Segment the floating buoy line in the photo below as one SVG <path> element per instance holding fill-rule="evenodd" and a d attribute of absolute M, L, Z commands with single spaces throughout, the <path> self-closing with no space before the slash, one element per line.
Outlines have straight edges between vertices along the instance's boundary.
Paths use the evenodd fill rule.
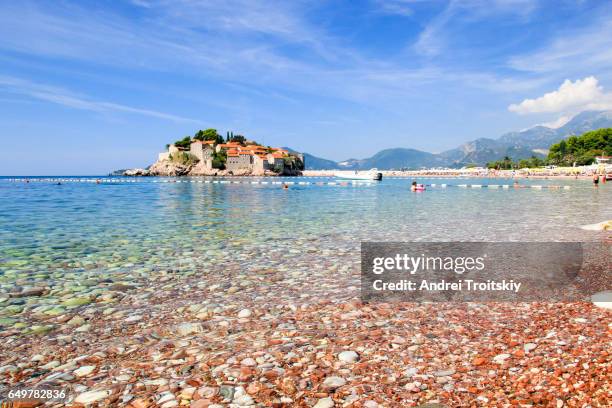
<path fill-rule="evenodd" d="M 365 180 L 321 181 L 276 181 L 250 180 L 249 177 L 237 177 L 229 179 L 204 179 L 200 178 L 180 179 L 170 179 L 142 177 L 130 178 L 107 178 L 73 177 L 66 178 L 58 177 L 46 178 L 39 177 L 35 178 L 8 178 L 0 179 L 0 181 L 19 183 L 52 183 L 50 184 L 75 183 L 106 184 L 141 183 L 186 183 L 219 184 L 282 185 L 317 185 L 340 186 L 373 186 L 378 184 L 376 182 Z M 471 189 L 497 189 L 506 190 L 510 189 L 557 190 L 569 190 L 571 186 L 551 185 L 535 185 L 487 184 L 462 184 L 433 183 L 429 184 L 425 184 L 426 187 L 434 189 L 456 188 Z M 324 178 L 311 176 L 313 177 L 300 177 L 309 179 Z"/>

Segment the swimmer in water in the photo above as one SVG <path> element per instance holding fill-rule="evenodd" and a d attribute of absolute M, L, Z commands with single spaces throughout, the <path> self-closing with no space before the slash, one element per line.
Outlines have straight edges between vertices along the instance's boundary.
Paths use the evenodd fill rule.
<path fill-rule="evenodd" d="M 425 189 L 424 185 L 420 184 L 416 184 L 418 183 L 415 181 L 413 181 L 411 187 L 411 191 L 414 192 L 420 191 L 424 191 Z"/>
<path fill-rule="evenodd" d="M 287 184 L 283 183 L 283 188 L 282 186 L 283 190 L 288 190 L 289 188 L 289 186 Z"/>

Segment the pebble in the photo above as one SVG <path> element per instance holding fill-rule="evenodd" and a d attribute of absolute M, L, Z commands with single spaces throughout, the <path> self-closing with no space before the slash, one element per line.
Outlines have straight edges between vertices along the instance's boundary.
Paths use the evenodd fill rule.
<path fill-rule="evenodd" d="M 83 366 L 73 371 L 76 377 L 82 377 L 86 376 L 90 374 L 95 370 L 96 366 Z"/>
<path fill-rule="evenodd" d="M 75 316 L 67 322 L 67 324 L 75 326 L 79 326 L 85 323 L 85 319 L 79 316 Z"/>
<path fill-rule="evenodd" d="M 344 378 L 335 376 L 329 376 L 324 380 L 323 385 L 326 389 L 330 390 L 334 390 L 345 385 L 346 384 L 346 380 Z"/>
<path fill-rule="evenodd" d="M 85 405 L 91 404 L 98 401 L 102 400 L 110 395 L 110 391 L 104 390 L 99 391 L 90 391 L 79 394 L 75 399 L 74 402 Z"/>
<path fill-rule="evenodd" d="M 319 399 L 313 407 L 314 408 L 333 408 L 335 404 L 334 405 L 334 401 L 329 397 L 325 397 L 327 398 L 323 398 Z"/>
<path fill-rule="evenodd" d="M 91 324 L 85 324 L 75 329 L 76 332 L 80 332 L 81 333 L 90 331 L 91 327 Z"/>
<path fill-rule="evenodd" d="M 128 323 L 135 323 L 140 321 L 144 318 L 143 317 L 142 315 L 132 315 L 125 319 L 125 322 Z"/>
<path fill-rule="evenodd" d="M 222 397 L 228 400 L 233 400 L 234 394 L 234 387 L 226 385 L 222 385 L 220 388 L 219 393 Z"/>
<path fill-rule="evenodd" d="M 359 360 L 359 354 L 354 351 L 344 351 L 338 354 L 338 359 L 346 363 L 353 363 Z"/>
<path fill-rule="evenodd" d="M 528 353 L 536 349 L 537 348 L 537 344 L 533 343 L 526 343 L 523 347 L 523 349 L 525 353 Z"/>
<path fill-rule="evenodd" d="M 246 358 L 241 361 L 241 365 L 249 367 L 252 367 L 257 365 L 257 362 L 252 358 Z"/>
<path fill-rule="evenodd" d="M 434 376 L 439 377 L 450 376 L 454 374 L 455 372 L 455 370 L 451 368 L 451 369 L 442 370 L 434 372 Z"/>
<path fill-rule="evenodd" d="M 184 336 L 199 333 L 204 331 L 204 329 L 201 323 L 182 323 L 177 326 L 176 330 L 179 335 Z"/>
<path fill-rule="evenodd" d="M 240 310 L 237 316 L 239 317 L 237 318 L 249 318 L 252 314 L 251 310 L 249 309 L 243 309 L 241 310 Z"/>
<path fill-rule="evenodd" d="M 503 354 L 499 354 L 494 357 L 493 360 L 494 363 L 501 364 L 506 360 L 512 356 L 509 354 L 505 354 L 505 353 Z"/>
<path fill-rule="evenodd" d="M 91 302 L 90 298 L 84 297 L 79 297 L 75 298 L 72 298 L 62 302 L 62 305 L 70 307 L 80 306 L 89 304 Z"/>

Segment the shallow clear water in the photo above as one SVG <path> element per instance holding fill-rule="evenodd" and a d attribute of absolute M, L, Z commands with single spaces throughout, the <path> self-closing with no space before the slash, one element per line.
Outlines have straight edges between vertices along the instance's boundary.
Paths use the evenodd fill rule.
<path fill-rule="evenodd" d="M 290 268 L 307 254 L 322 254 L 328 263 L 341 254 L 355 255 L 361 240 L 418 241 L 472 240 L 477 241 L 561 241 L 601 239 L 602 233 L 583 231 L 579 226 L 612 218 L 612 184 L 593 188 L 588 181 L 520 180 L 523 185 L 568 185 L 571 189 L 477 189 L 455 187 L 459 184 L 511 184 L 512 180 L 458 179 L 418 179 L 423 183 L 449 184 L 447 188 L 429 188 L 425 193 L 411 193 L 408 179 L 386 179 L 379 183 L 363 183 L 340 185 L 317 184 L 335 180 L 323 178 L 292 178 L 287 181 L 307 181 L 309 185 L 293 185 L 286 191 L 271 182 L 283 179 L 242 178 L 240 183 L 217 184 L 200 182 L 205 178 L 180 179 L 181 183 L 167 182 L 168 178 L 145 178 L 123 183 L 96 183 L 65 182 L 61 185 L 37 181 L 26 183 L 0 178 L 0 275 L 5 275 L 2 281 L 39 275 L 97 271 L 106 272 L 133 270 L 143 273 L 157 269 L 175 269 L 180 270 L 221 268 L 230 261 L 247 270 L 274 266 Z M 269 184 L 252 184 L 251 181 L 267 181 Z"/>

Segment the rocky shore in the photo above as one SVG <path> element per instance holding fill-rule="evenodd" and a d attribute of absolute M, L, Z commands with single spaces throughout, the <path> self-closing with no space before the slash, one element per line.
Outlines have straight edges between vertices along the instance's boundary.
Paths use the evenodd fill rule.
<path fill-rule="evenodd" d="M 147 169 L 139 168 L 125 170 L 122 174 L 126 176 L 298 176 L 302 174 L 299 170 L 285 169 L 281 174 L 270 170 L 266 170 L 261 172 L 255 172 L 248 170 L 236 170 L 232 171 L 217 169 L 208 169 L 199 162 L 195 164 L 189 165 L 179 163 L 168 160 L 158 160 Z"/>
<path fill-rule="evenodd" d="M 280 267 L 247 272 L 230 264 L 210 272 L 204 280 L 199 274 L 168 270 L 129 275 L 121 272 L 103 278 L 93 272 L 81 271 L 78 291 L 67 285 L 59 287 L 16 285 L 2 285 L 0 332 L 0 388 L 53 384 L 70 389 L 68 401 L 45 404 L 49 406 L 134 407 L 233 407 L 252 406 L 285 407 L 411 407 L 507 406 L 604 407 L 609 403 L 611 359 L 609 345 L 612 340 L 611 311 L 586 302 L 560 303 L 430 303 L 363 304 L 359 300 L 359 279 L 356 264 L 333 263 L 306 275 Z"/>

